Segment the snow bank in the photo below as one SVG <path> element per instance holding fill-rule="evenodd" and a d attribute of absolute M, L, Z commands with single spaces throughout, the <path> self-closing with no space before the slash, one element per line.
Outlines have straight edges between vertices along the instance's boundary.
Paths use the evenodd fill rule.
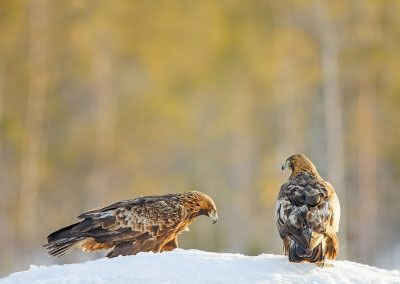
<path fill-rule="evenodd" d="M 221 283 L 364 283 L 400 283 L 400 272 L 396 270 L 390 271 L 346 261 L 333 261 L 334 268 L 319 268 L 311 264 L 297 264 L 289 263 L 286 257 L 267 254 L 256 256 L 246 256 L 238 254 L 218 253 L 205 252 L 196 250 L 186 250 L 178 249 L 174 251 L 159 254 L 147 253 L 142 253 L 135 256 L 119 257 L 112 259 L 101 259 L 78 264 L 43 266 L 32 265 L 28 271 L 14 273 L 7 277 L 0 280 L 0 284 L 11 283 L 111 283 Z"/>

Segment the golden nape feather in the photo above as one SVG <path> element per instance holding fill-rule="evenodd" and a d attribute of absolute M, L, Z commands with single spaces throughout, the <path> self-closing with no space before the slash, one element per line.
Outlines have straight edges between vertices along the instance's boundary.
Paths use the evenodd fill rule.
<path fill-rule="evenodd" d="M 218 218 L 217 211 L 214 201 L 204 193 L 193 191 L 182 193 L 154 196 L 145 196 L 118 202 L 106 207 L 81 214 L 78 218 L 83 219 L 79 222 L 68 226 L 54 232 L 47 237 L 48 243 L 44 246 L 49 250 L 49 254 L 55 256 L 63 255 L 73 249 L 80 249 L 84 251 L 111 250 L 106 257 L 114 257 L 120 255 L 132 255 L 142 252 L 156 252 L 169 251 L 178 247 L 177 237 L 184 230 L 199 216 L 206 215 L 215 223 Z"/>
<path fill-rule="evenodd" d="M 339 243 L 336 235 L 339 229 L 340 211 L 340 205 L 334 189 L 332 185 L 321 178 L 314 164 L 304 155 L 297 154 L 288 158 L 282 166 L 282 170 L 290 168 L 292 173 L 288 181 L 281 186 L 276 204 L 276 224 L 284 245 L 284 251 L 288 256 L 290 262 L 311 262 L 320 264 L 324 264 L 325 259 L 335 259 L 338 253 Z"/>

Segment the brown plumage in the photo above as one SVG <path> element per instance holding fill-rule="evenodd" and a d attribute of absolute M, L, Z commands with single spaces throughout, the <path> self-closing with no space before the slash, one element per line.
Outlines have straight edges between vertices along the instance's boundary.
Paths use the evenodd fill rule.
<path fill-rule="evenodd" d="M 196 217 L 203 215 L 209 216 L 214 224 L 218 218 L 216 206 L 212 199 L 204 193 L 194 191 L 189 192 L 156 196 L 145 196 L 118 202 L 109 206 L 84 213 L 77 217 L 83 220 L 50 234 L 47 238 L 49 242 L 44 246 L 49 250 L 49 254 L 55 256 L 63 255 L 72 249 L 79 248 L 85 251 L 94 251 L 106 249 L 112 249 L 106 257 L 114 257 L 120 255 L 133 255 L 139 252 L 156 252 L 169 251 L 178 247 L 177 236 L 190 225 Z"/>
<path fill-rule="evenodd" d="M 340 216 L 340 205 L 333 186 L 320 177 L 314 164 L 304 155 L 297 154 L 288 158 L 281 168 L 283 170 L 288 167 L 293 171 L 288 182 L 284 183 L 281 187 L 276 205 L 276 222 L 280 236 L 283 240 L 284 252 L 289 255 L 289 261 L 294 262 L 314 262 L 323 265 L 325 258 L 331 259 L 335 259 L 338 253 L 339 245 L 336 233 L 338 232 Z"/>

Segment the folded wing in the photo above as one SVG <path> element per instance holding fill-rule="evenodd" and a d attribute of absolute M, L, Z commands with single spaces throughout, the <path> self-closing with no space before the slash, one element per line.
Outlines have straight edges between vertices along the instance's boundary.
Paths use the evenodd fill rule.
<path fill-rule="evenodd" d="M 165 243 L 166 239 L 170 239 L 177 232 L 177 228 L 183 223 L 186 217 L 186 212 L 184 207 L 179 203 L 174 200 L 173 196 L 165 195 L 167 196 L 156 196 L 140 197 L 132 200 L 122 201 L 101 209 L 90 211 L 82 214 L 77 218 L 84 219 L 80 222 L 59 230 L 49 235 L 47 247 L 51 255 L 61 255 L 73 248 L 81 248 L 87 251 L 114 248 L 107 256 L 111 257 L 119 255 L 134 254 L 140 251 L 158 251 L 161 245 Z"/>
<path fill-rule="evenodd" d="M 298 253 L 306 256 L 311 255 L 313 249 L 317 247 L 323 239 L 325 234 L 331 232 L 335 223 L 333 211 L 330 202 L 330 191 L 329 184 L 323 182 L 306 173 L 303 173 L 286 183 L 282 185 L 278 198 L 276 206 L 276 222 L 280 236 L 284 240 L 289 237 L 299 246 Z"/>

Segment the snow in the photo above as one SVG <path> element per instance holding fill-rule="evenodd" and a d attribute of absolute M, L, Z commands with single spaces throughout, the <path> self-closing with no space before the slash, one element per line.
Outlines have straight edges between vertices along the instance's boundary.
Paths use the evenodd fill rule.
<path fill-rule="evenodd" d="M 31 265 L 29 270 L 12 274 L 0 280 L 0 284 L 13 283 L 107 283 L 193 283 L 364 283 L 400 283 L 400 273 L 397 269 L 391 271 L 347 261 L 333 261 L 334 268 L 319 268 L 312 264 L 299 264 L 289 263 L 287 257 L 268 254 L 264 254 L 257 256 L 247 256 L 239 254 L 219 253 L 206 252 L 197 250 L 188 250 L 176 249 L 175 251 L 156 254 L 152 253 L 141 253 L 135 256 L 127 256 L 110 259 L 104 258 L 83 263 L 62 265 L 42 266 Z"/>

